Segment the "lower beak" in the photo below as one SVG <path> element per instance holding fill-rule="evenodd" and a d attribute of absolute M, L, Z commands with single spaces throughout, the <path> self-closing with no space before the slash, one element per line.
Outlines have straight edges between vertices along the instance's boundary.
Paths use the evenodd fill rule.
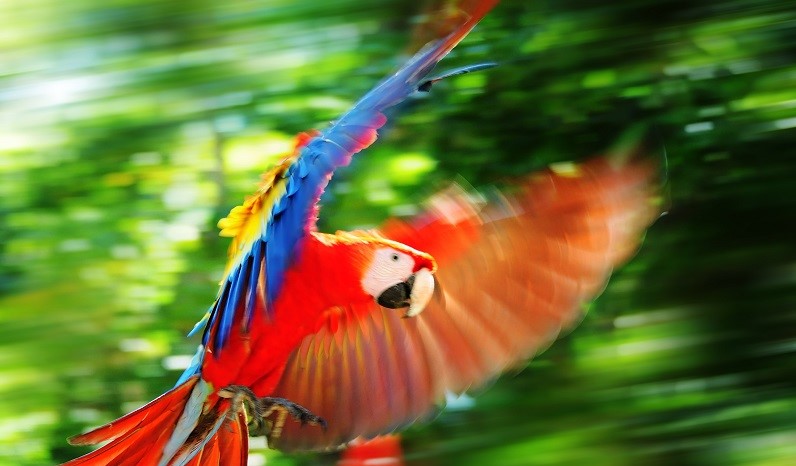
<path fill-rule="evenodd" d="M 434 281 L 433 274 L 427 269 L 423 268 L 409 277 L 407 281 L 398 283 L 389 287 L 380 294 L 377 299 L 378 304 L 390 309 L 409 308 L 403 317 L 413 317 L 421 313 L 428 303 L 434 293 Z"/>
<path fill-rule="evenodd" d="M 410 298 L 414 276 L 412 276 L 405 282 L 400 282 L 386 289 L 378 296 L 377 301 L 381 306 L 391 309 L 397 309 L 410 306 Z"/>

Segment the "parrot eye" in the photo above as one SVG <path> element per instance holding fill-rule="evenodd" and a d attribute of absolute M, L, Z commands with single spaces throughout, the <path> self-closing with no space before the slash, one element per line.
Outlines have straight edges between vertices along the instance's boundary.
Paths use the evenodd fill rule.
<path fill-rule="evenodd" d="M 366 270 L 362 280 L 363 290 L 374 297 L 378 297 L 385 289 L 398 283 L 403 282 L 412 274 L 415 263 L 414 259 L 409 255 L 392 248 L 385 247 L 376 250 L 370 267 Z"/>

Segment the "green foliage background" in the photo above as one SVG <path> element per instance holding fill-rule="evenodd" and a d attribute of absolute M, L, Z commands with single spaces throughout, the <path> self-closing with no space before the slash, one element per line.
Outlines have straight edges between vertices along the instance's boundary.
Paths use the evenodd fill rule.
<path fill-rule="evenodd" d="M 792 224 L 796 203 L 796 9 L 787 1 L 742 0 L 589 2 L 505 0 L 445 62 L 444 68 L 496 59 L 501 67 L 441 83 L 428 97 L 403 105 L 375 147 L 338 175 L 324 203 L 323 229 L 375 225 L 390 214 L 405 213 L 442 183 L 457 176 L 479 187 L 559 161 L 581 158 L 604 150 L 632 125 L 649 126 L 668 155 L 670 212 L 650 230 L 641 253 L 617 274 L 580 327 L 523 370 L 504 377 L 404 437 L 410 465 L 790 465 L 796 461 L 796 253 Z M 214 222 L 256 185 L 259 174 L 289 146 L 292 134 L 330 121 L 401 61 L 419 5 L 407 0 L 337 0 L 328 2 L 171 0 L 29 0 L 21 2 L 0 1 L 0 465 L 48 465 L 69 459 L 84 451 L 66 445 L 65 437 L 116 417 L 170 388 L 198 341 L 183 337 L 212 301 L 223 269 L 227 241 L 218 237 Z M 288 456 L 255 447 L 251 464 L 331 464 L 333 455 Z"/>

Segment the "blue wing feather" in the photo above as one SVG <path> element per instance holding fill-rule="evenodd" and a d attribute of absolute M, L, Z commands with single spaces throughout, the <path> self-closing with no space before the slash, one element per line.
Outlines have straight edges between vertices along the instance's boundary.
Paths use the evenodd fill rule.
<path fill-rule="evenodd" d="M 242 273 L 248 276 L 248 282 L 249 286 L 247 292 L 247 299 L 245 309 L 245 313 L 247 316 L 251 316 L 258 300 L 257 285 L 261 269 L 260 266 L 264 255 L 265 241 L 257 241 L 252 251 L 252 253 L 246 262 L 248 270 L 243 270 Z"/>

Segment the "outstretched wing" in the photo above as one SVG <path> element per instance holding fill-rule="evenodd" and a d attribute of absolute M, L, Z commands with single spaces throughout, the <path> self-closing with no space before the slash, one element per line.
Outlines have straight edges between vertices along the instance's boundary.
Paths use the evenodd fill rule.
<path fill-rule="evenodd" d="M 475 202 L 461 190 L 450 189 L 433 198 L 427 211 L 410 223 L 392 221 L 383 228 L 383 235 L 434 255 L 438 263 L 437 277 L 443 297 L 432 300 L 423 313 L 413 319 L 401 319 L 401 313 L 376 306 L 350 314 L 366 316 L 341 322 L 335 334 L 326 329 L 305 339 L 291 358 L 276 393 L 308 408 L 329 422 L 327 432 L 287 424 L 276 446 L 285 449 L 332 448 L 357 436 L 369 436 L 389 431 L 427 415 L 449 392 L 460 393 L 545 349 L 562 331 L 580 321 L 584 305 L 600 292 L 613 268 L 627 260 L 637 248 L 645 230 L 660 212 L 653 202 L 656 191 L 655 171 L 649 162 L 597 158 L 580 165 L 561 165 L 530 177 L 516 192 L 492 203 Z"/>
<path fill-rule="evenodd" d="M 284 277 L 303 241 L 315 227 L 317 203 L 335 169 L 350 162 L 352 155 L 372 144 L 377 136 L 377 130 L 387 121 L 382 111 L 400 102 L 417 90 L 420 83 L 434 67 L 477 23 L 499 0 L 478 0 L 469 2 L 468 18 L 446 37 L 430 44 L 421 50 L 394 74 L 388 77 L 369 92 L 338 120 L 316 135 L 305 138 L 298 146 L 295 153 L 265 175 L 260 191 L 242 205 L 233 209 L 228 217 L 220 222 L 223 234 L 234 237 L 230 252 L 230 261 L 217 298 L 207 315 L 197 326 L 205 325 L 203 344 L 217 353 L 224 347 L 229 335 L 236 323 L 249 324 L 255 308 L 264 308 L 268 314 L 281 289 Z M 194 365 L 186 371 L 185 378 L 195 372 L 198 366 Z"/>

